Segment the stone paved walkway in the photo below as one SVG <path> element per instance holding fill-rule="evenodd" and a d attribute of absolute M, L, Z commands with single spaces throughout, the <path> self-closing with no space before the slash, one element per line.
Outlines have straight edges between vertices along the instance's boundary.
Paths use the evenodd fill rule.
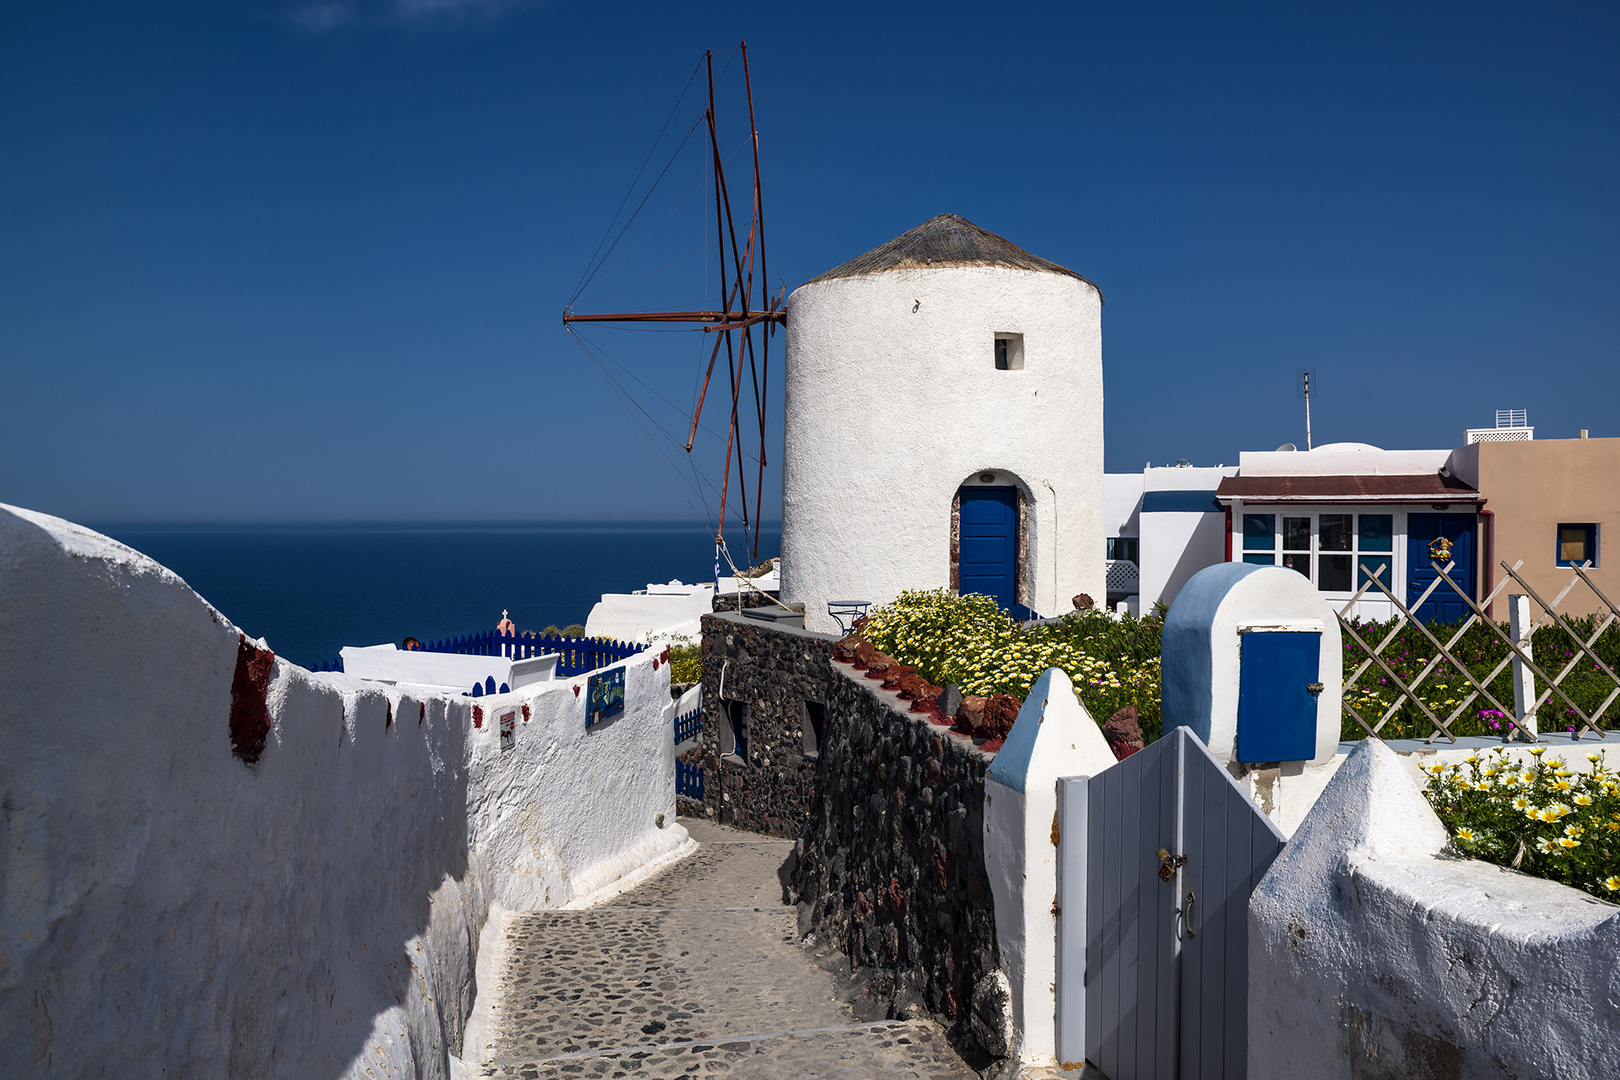
<path fill-rule="evenodd" d="M 953 1053 L 938 1025 L 928 1020 L 860 1023 L 835 992 L 834 980 L 796 942 L 796 910 L 782 905 L 781 870 L 793 845 L 684 818 L 700 849 L 633 890 L 590 910 L 525 913 L 508 924 L 503 968 L 491 1018 L 495 1050 L 482 1074 L 500 1078 L 597 1078 L 802 1077 L 826 1080 L 897 1078 L 972 1080 L 978 1076 Z"/>

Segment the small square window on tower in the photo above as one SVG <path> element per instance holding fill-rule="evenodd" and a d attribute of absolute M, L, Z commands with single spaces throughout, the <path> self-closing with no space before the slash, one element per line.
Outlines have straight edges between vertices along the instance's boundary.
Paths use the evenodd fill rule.
<path fill-rule="evenodd" d="M 1024 366 L 1024 339 L 1022 334 L 1004 333 L 996 333 L 994 343 L 995 349 L 994 356 L 996 370 L 1021 370 Z"/>

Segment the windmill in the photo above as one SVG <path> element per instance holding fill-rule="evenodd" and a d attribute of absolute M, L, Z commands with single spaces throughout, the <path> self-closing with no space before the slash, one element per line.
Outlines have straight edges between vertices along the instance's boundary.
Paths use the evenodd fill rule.
<path fill-rule="evenodd" d="M 567 306 L 562 321 L 571 334 L 579 323 L 688 325 L 714 336 L 683 449 L 689 456 L 697 439 L 704 406 L 718 360 L 725 353 L 730 412 L 716 532 L 717 561 L 724 548 L 724 531 L 735 458 L 736 482 L 745 545 L 752 532 L 751 557 L 758 557 L 760 504 L 767 461 L 766 430 L 771 336 L 786 319 L 782 306 L 785 288 L 771 298 L 765 249 L 759 146 L 746 44 L 740 46 L 752 157 L 752 202 L 746 220 L 740 222 L 730 197 L 716 107 L 713 51 L 707 49 L 699 66 L 707 71 L 707 108 L 696 124 L 707 124 L 716 242 L 723 261 L 717 305 L 706 310 L 581 313 Z M 756 480 L 751 508 L 745 473 L 745 443 L 754 442 L 757 427 Z M 752 397 L 752 414 L 746 407 Z"/>

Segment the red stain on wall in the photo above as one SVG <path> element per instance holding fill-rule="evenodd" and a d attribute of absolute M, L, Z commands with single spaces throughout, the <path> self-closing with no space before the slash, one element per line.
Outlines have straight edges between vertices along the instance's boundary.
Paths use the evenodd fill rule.
<path fill-rule="evenodd" d="M 273 652 L 260 649 L 247 641 L 245 634 L 239 634 L 239 649 L 232 684 L 232 701 L 229 722 L 232 751 L 247 764 L 255 763 L 263 752 L 270 726 L 267 704 L 268 685 L 275 658 Z"/>
<path fill-rule="evenodd" d="M 522 718 L 524 723 L 527 724 L 530 720 L 531 716 L 530 707 L 528 704 L 522 704 Z"/>
<path fill-rule="evenodd" d="M 481 729 L 483 720 L 483 711 L 480 705 L 474 705 L 472 711 L 474 727 Z"/>
<path fill-rule="evenodd" d="M 385 729 L 391 727 L 393 720 L 393 715 L 391 699 L 385 698 L 385 706 L 386 710 L 385 719 Z"/>
<path fill-rule="evenodd" d="M 419 726 L 425 718 L 425 703 L 419 703 Z"/>

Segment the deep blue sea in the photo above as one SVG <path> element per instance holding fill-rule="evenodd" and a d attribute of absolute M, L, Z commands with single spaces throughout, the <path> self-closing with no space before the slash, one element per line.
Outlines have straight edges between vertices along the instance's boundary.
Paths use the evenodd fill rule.
<path fill-rule="evenodd" d="M 274 652 L 306 667 L 336 658 L 340 646 L 397 643 L 409 635 L 423 640 L 492 629 L 506 609 L 519 631 L 584 622 L 592 606 L 604 592 L 628 592 L 675 578 L 689 583 L 713 580 L 713 536 L 703 525 L 627 524 L 124 525 L 115 523 L 90 526 L 165 564 L 249 635 L 265 638 Z M 758 562 L 779 554 L 780 526 L 762 528 Z M 740 541 L 730 541 L 733 560 L 744 566 Z"/>

